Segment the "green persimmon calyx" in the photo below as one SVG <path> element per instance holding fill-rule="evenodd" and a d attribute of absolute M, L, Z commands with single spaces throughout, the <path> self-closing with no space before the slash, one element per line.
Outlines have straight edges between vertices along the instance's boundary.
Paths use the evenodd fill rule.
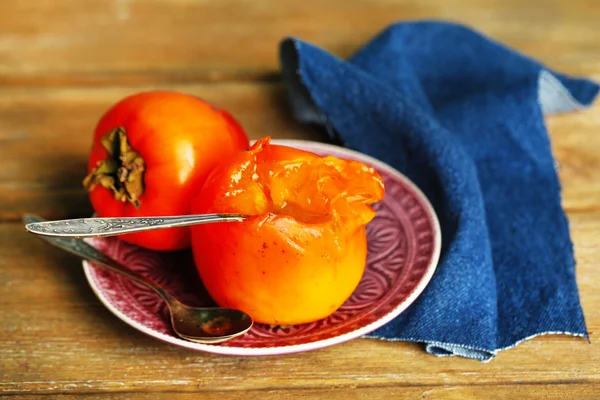
<path fill-rule="evenodd" d="M 93 190 L 97 184 L 107 189 L 112 191 L 116 200 L 123 202 L 129 201 L 138 209 L 141 203 L 139 199 L 144 190 L 143 177 L 145 167 L 145 163 L 143 159 L 130 145 L 124 128 L 120 127 L 114 129 L 102 137 L 101 142 L 109 155 L 107 159 L 98 162 L 96 166 L 83 181 L 84 187 L 89 191 Z"/>

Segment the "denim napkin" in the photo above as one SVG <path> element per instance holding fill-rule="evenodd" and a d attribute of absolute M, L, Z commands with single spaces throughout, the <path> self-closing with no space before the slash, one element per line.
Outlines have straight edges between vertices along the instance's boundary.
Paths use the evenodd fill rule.
<path fill-rule="evenodd" d="M 590 81 L 569 77 L 552 71 L 541 64 L 462 26 L 439 22 L 406 22 L 389 27 L 348 60 L 344 61 L 311 44 L 290 37 L 281 43 L 282 69 L 294 113 L 299 121 L 324 125 L 333 139 L 348 147 L 376 157 L 401 171 L 420 187 L 434 206 L 442 227 L 443 248 L 439 266 L 427 289 L 412 306 L 397 318 L 368 336 L 381 339 L 423 342 L 428 352 L 440 356 L 460 356 L 488 361 L 499 351 L 541 334 L 560 333 L 588 337 L 580 304 L 574 271 L 574 257 L 565 214 L 561 206 L 560 189 L 543 114 L 580 109 L 590 104 L 598 93 L 598 86 Z"/>

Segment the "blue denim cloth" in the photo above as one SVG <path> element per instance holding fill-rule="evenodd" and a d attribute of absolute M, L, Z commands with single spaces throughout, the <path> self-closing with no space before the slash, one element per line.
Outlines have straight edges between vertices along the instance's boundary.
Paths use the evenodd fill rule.
<path fill-rule="evenodd" d="M 430 353 L 441 356 L 455 355 L 484 360 L 492 359 L 499 350 L 508 348 L 527 338 L 546 333 L 564 333 L 588 337 L 580 304 L 574 272 L 574 257 L 565 214 L 561 206 L 560 189 L 548 136 L 544 124 L 544 114 L 578 109 L 590 104 L 598 93 L 598 86 L 592 82 L 552 72 L 539 63 L 462 26 L 439 22 L 406 22 L 389 27 L 348 60 L 344 61 L 308 43 L 290 37 L 281 43 L 282 71 L 297 120 L 325 125 L 333 139 L 348 147 L 376 157 L 401 171 L 421 188 L 434 206 L 442 227 L 443 248 L 439 266 L 428 287 L 413 305 L 396 319 L 369 335 L 374 338 L 422 342 Z"/>

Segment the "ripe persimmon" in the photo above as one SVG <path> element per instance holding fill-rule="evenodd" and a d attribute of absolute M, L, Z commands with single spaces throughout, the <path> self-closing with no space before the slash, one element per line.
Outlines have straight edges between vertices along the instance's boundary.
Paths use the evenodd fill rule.
<path fill-rule="evenodd" d="M 256 142 L 248 151 L 242 152 L 213 171 L 192 204 L 192 213 L 239 213 L 253 216 L 245 221 L 192 226 L 192 248 L 198 272 L 210 295 L 221 306 L 241 309 L 251 315 L 256 322 L 274 325 L 290 325 L 310 322 L 324 318 L 336 311 L 356 288 L 364 272 L 367 252 L 365 225 L 376 215 L 370 205 L 384 197 L 383 181 L 374 169 L 359 162 L 318 155 L 289 147 L 270 144 L 269 137 Z"/>
<path fill-rule="evenodd" d="M 215 166 L 228 157 L 248 148 L 249 141 L 242 127 L 227 111 L 218 109 L 197 97 L 172 91 L 150 91 L 129 96 L 116 103 L 102 116 L 96 127 L 88 163 L 88 174 L 83 183 L 88 190 L 91 203 L 97 215 L 101 217 L 139 217 L 189 214 L 191 198 L 203 185 L 206 178 Z M 190 228 L 175 228 L 122 235 L 123 240 L 154 250 L 176 250 L 190 247 Z"/>

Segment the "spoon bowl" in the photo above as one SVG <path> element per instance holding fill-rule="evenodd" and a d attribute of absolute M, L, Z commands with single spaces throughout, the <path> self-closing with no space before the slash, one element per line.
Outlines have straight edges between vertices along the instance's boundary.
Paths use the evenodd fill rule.
<path fill-rule="evenodd" d="M 55 246 L 89 261 L 93 262 L 95 266 L 107 269 L 148 287 L 156 292 L 167 304 L 171 317 L 172 328 L 177 335 L 186 340 L 204 344 L 214 344 L 230 340 L 247 332 L 253 325 L 253 320 L 249 315 L 240 310 L 216 307 L 212 308 L 190 307 L 183 304 L 164 289 L 144 276 L 116 261 L 79 238 L 43 235 L 38 237 Z M 46 221 L 39 217 L 31 215 L 25 215 L 22 220 L 27 224 L 34 224 Z"/>
<path fill-rule="evenodd" d="M 171 313 L 171 320 L 174 330 L 180 337 L 190 341 L 204 344 L 224 342 L 238 336 L 242 333 L 247 332 L 252 326 L 252 319 L 246 315 L 240 315 L 240 311 L 235 309 L 221 308 L 195 308 L 185 306 L 178 302 L 170 305 Z M 200 329 L 202 336 L 198 339 Z"/>

